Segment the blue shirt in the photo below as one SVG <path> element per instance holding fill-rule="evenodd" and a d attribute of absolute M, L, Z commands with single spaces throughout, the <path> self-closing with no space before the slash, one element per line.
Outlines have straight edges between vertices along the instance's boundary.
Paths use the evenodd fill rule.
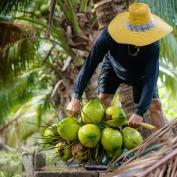
<path fill-rule="evenodd" d="M 101 33 L 97 39 L 95 44 L 86 60 L 85 61 L 80 71 L 74 84 L 73 93 L 73 97 L 77 98 L 79 99 L 82 95 L 90 79 L 93 74 L 99 63 L 103 61 L 104 56 L 107 54 L 109 55 L 109 59 L 116 74 L 122 81 L 124 83 L 131 85 L 135 84 L 141 80 L 143 80 L 143 87 L 140 100 L 138 105 L 136 108 L 135 113 L 142 116 L 143 114 L 148 108 L 150 104 L 156 87 L 158 75 L 159 67 L 159 43 L 158 41 L 149 45 L 141 47 L 139 52 L 137 56 L 131 56 L 127 49 L 132 45 L 124 44 L 120 44 L 114 41 L 109 34 L 109 33 L 106 27 Z"/>

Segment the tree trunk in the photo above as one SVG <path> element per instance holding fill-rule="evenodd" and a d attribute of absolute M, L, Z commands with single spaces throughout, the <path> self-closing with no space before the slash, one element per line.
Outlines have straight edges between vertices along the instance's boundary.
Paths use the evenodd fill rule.
<path fill-rule="evenodd" d="M 123 0 L 95 0 L 94 3 L 95 1 L 95 6 L 97 18 L 99 26 L 99 28 L 100 30 L 107 26 L 112 19 L 119 13 L 123 12 L 123 11 L 127 10 L 128 6 L 130 5 L 132 0 L 127 1 Z"/>

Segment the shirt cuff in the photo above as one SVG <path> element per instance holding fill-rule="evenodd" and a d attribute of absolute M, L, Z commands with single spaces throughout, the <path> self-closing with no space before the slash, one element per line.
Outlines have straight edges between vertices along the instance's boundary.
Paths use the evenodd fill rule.
<path fill-rule="evenodd" d="M 72 94 L 72 98 L 79 99 L 80 100 L 82 96 L 82 94 L 74 92 Z"/>
<path fill-rule="evenodd" d="M 134 113 L 142 117 L 144 116 L 142 115 L 146 112 L 140 109 L 136 109 Z"/>

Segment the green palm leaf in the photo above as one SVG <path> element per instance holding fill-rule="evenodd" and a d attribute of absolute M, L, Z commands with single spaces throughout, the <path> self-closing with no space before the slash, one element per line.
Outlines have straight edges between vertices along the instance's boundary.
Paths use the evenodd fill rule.
<path fill-rule="evenodd" d="M 24 73 L 17 79 L 5 86 L 1 86 L 0 89 L 0 125 L 7 121 L 10 116 L 10 113 L 16 112 L 19 108 L 20 107 L 33 97 L 35 96 L 44 94 L 45 92 L 49 93 L 51 88 L 50 85 L 50 80 L 48 75 L 44 74 L 47 71 L 45 67 L 38 67 L 40 68 L 36 68 L 29 70 L 30 71 Z"/>
<path fill-rule="evenodd" d="M 12 24 L 14 23 L 9 23 L 1 22 L 0 25 L 0 35 L 2 36 L 0 46 L 0 83 L 1 85 L 6 82 L 21 74 L 21 73 L 29 68 L 34 61 L 38 61 L 36 59 L 37 56 L 36 53 L 38 46 L 38 41 L 35 33 L 32 29 L 31 27 L 23 25 L 17 24 L 19 25 Z"/>
<path fill-rule="evenodd" d="M 160 55 L 162 60 L 167 62 L 174 66 L 175 68 L 177 65 L 177 41 L 174 33 L 169 34 L 167 37 L 166 36 L 163 40 L 162 38 L 160 45 L 161 43 L 160 50 L 161 48 L 161 53 Z"/>
<path fill-rule="evenodd" d="M 160 71 L 159 75 L 161 80 L 167 88 L 168 89 L 170 94 L 172 94 L 176 96 L 177 84 L 177 68 L 176 68 L 167 61 L 162 61 L 161 59 L 160 64 Z"/>
<path fill-rule="evenodd" d="M 151 8 L 152 12 L 158 15 L 163 19 L 169 23 L 173 26 L 177 26 L 177 1 L 175 0 L 136 0 L 139 2 L 143 2 L 149 4 L 150 8 Z"/>
<path fill-rule="evenodd" d="M 0 3 L 0 14 L 4 14 L 4 15 L 11 12 L 16 12 L 18 8 L 19 9 L 21 7 L 27 7 L 27 6 L 30 2 L 30 0 L 1 0 Z"/>
<path fill-rule="evenodd" d="M 44 122 L 44 120 L 46 120 L 50 113 L 50 117 L 51 115 L 51 111 L 50 107 L 48 107 L 44 106 L 46 101 L 46 97 L 48 100 L 48 94 L 44 92 L 44 93 L 39 96 L 35 96 L 27 102 L 20 107 L 19 108 L 13 115 L 13 117 L 11 121 L 10 121 L 5 125 L 6 127 L 4 130 L 6 138 L 7 144 L 12 147 L 16 147 L 19 146 L 20 143 L 24 143 L 28 137 L 29 138 L 32 135 L 37 132 L 39 132 L 39 129 L 42 123 L 42 118 Z M 41 110 L 42 112 L 42 114 L 40 114 Z"/>

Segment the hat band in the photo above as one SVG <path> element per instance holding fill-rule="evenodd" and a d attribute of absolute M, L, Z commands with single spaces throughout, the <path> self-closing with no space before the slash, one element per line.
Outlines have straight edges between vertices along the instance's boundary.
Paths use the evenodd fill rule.
<path fill-rule="evenodd" d="M 126 26 L 129 30 L 137 32 L 143 32 L 149 30 L 155 26 L 155 22 L 154 21 L 150 21 L 152 22 L 142 25 L 134 25 L 127 22 L 126 21 Z"/>

